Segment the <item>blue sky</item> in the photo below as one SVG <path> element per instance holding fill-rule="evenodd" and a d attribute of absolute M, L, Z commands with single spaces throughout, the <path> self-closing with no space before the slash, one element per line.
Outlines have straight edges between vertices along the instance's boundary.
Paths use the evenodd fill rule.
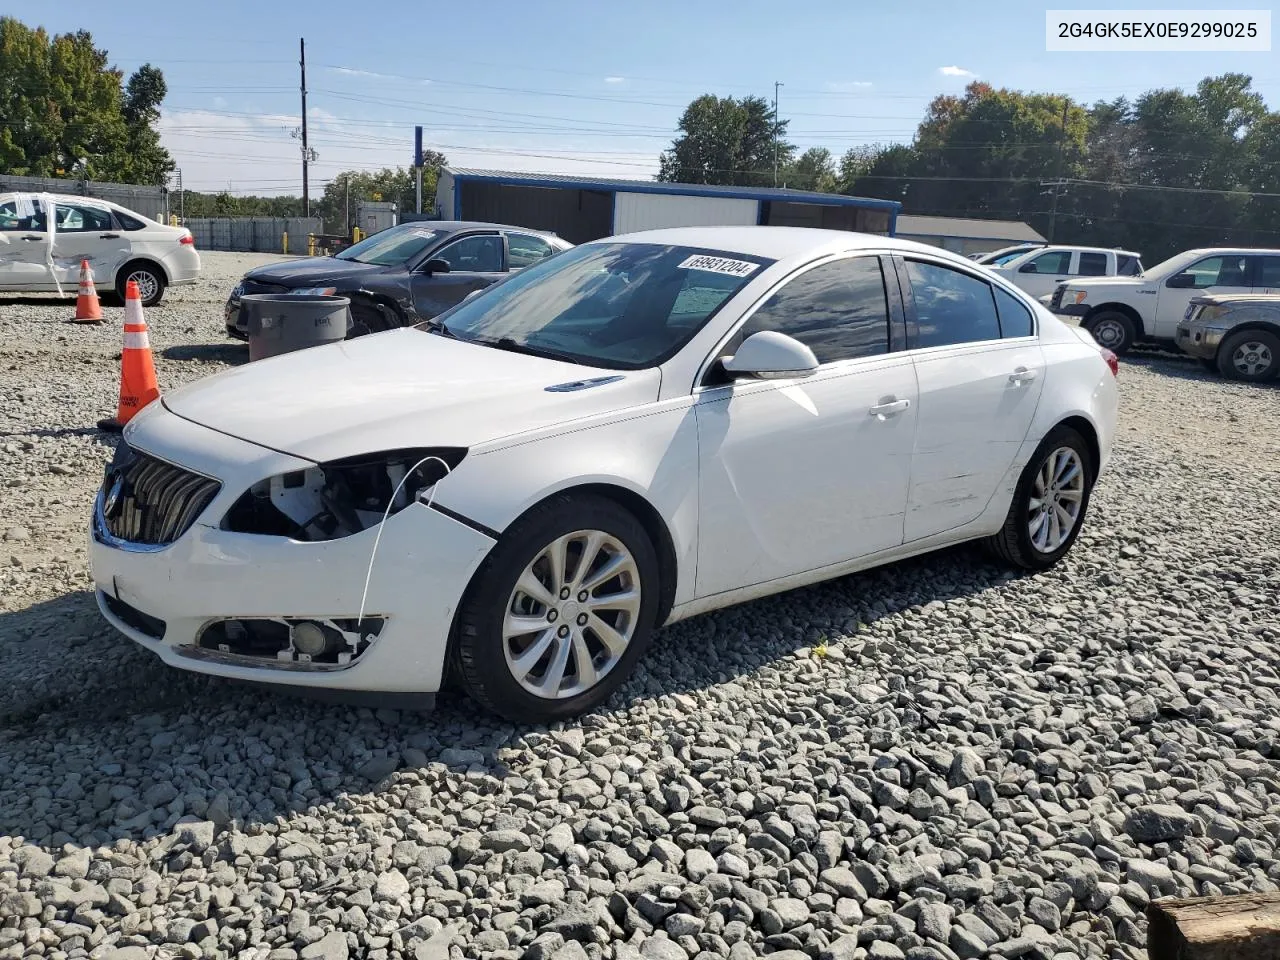
<path fill-rule="evenodd" d="M 307 38 L 309 132 L 320 159 L 311 167 L 313 192 L 341 170 L 409 164 L 415 123 L 424 125 L 426 141 L 457 165 L 633 177 L 651 176 L 687 101 L 704 92 L 772 97 L 774 81 L 781 81 L 780 114 L 791 121 L 789 136 L 799 147 L 826 146 L 838 155 L 852 145 L 909 139 L 933 95 L 960 92 L 971 78 L 1017 89 L 1066 93 L 1086 103 L 1164 86 L 1191 88 L 1204 76 L 1235 70 L 1250 73 L 1273 109 L 1280 105 L 1280 60 L 1272 53 L 1046 53 L 1045 8 L 1097 8 L 1100 4 L 960 4 L 920 0 L 881 5 L 842 0 L 706 2 L 578 0 L 341 3 L 323 0 L 302 4 L 128 0 L 108 4 L 78 0 L 9 0 L 7 13 L 55 32 L 86 29 L 126 73 L 147 60 L 162 68 L 169 83 L 162 133 L 190 188 L 267 194 L 300 192 L 299 150 L 289 133 L 299 123 L 298 39 Z M 1163 0 L 1162 8 L 1205 9 L 1209 4 Z"/>

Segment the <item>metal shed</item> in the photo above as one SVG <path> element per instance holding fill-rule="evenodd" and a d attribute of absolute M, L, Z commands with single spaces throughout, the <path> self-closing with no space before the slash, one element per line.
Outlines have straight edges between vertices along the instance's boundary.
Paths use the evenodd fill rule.
<path fill-rule="evenodd" d="M 436 213 L 439 218 L 497 222 L 551 231 L 576 244 L 611 235 L 665 227 L 720 225 L 787 225 L 849 230 L 893 236 L 900 204 L 892 201 L 780 188 L 724 186 L 444 167 L 436 188 Z"/>
<path fill-rule="evenodd" d="M 1019 243 L 1045 243 L 1045 237 L 1023 222 L 1017 221 L 907 215 L 898 217 L 897 234 L 900 238 L 925 243 L 964 255 L 989 252 Z"/>

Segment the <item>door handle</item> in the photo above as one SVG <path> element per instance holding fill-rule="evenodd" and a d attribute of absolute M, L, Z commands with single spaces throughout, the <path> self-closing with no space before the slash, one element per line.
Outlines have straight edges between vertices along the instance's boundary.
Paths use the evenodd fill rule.
<path fill-rule="evenodd" d="M 45 235 L 24 235 L 23 240 L 26 241 L 40 241 L 45 239 Z"/>
<path fill-rule="evenodd" d="M 100 239 L 116 239 L 120 237 L 120 234 L 116 233 L 112 233 L 104 233 L 100 235 Z"/>
<path fill-rule="evenodd" d="M 1035 380 L 1038 374 L 1037 370 L 1031 369 L 1024 367 L 1018 367 L 1009 377 L 1010 383 L 1017 385 Z"/>
<path fill-rule="evenodd" d="M 909 399 L 899 399 L 887 400 L 871 407 L 869 410 L 869 414 L 883 420 L 889 417 L 905 411 L 909 407 L 910 403 Z"/>

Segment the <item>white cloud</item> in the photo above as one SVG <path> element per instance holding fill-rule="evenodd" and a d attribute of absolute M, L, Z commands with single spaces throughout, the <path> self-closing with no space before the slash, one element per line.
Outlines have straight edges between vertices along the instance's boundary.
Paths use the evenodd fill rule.
<path fill-rule="evenodd" d="M 325 68 L 327 71 L 344 76 L 353 77 L 368 78 L 389 80 L 408 79 L 395 76 L 361 69 L 337 66 Z"/>
<path fill-rule="evenodd" d="M 620 76 L 609 76 L 604 78 L 604 82 L 608 84 L 620 84 L 625 82 L 625 78 Z"/>
<path fill-rule="evenodd" d="M 212 109 L 164 112 L 158 125 L 163 144 L 175 158 L 187 189 L 211 192 L 229 189 L 236 194 L 301 194 L 300 143 L 290 135 L 299 125 L 298 115 L 253 112 L 253 105 L 236 104 L 237 113 Z M 427 146 L 443 151 L 453 165 L 531 172 L 562 173 L 645 179 L 657 173 L 657 154 L 631 164 L 614 152 L 618 144 L 581 138 L 568 141 L 557 139 L 551 148 L 546 138 L 514 135 L 507 137 L 479 136 L 473 131 L 431 126 L 424 131 Z M 412 147 L 412 124 L 395 120 L 353 122 L 314 106 L 308 109 L 310 141 L 320 156 L 309 170 L 312 198 L 322 195 L 325 183 L 346 169 L 372 170 L 409 164 Z"/>
<path fill-rule="evenodd" d="M 941 75 L 951 77 L 969 78 L 976 77 L 976 73 L 968 70 L 961 67 L 952 65 L 939 67 L 938 71 Z"/>
<path fill-rule="evenodd" d="M 845 81 L 837 82 L 827 82 L 826 87 L 830 91 L 843 93 L 854 92 L 871 88 L 874 83 L 866 81 Z"/>

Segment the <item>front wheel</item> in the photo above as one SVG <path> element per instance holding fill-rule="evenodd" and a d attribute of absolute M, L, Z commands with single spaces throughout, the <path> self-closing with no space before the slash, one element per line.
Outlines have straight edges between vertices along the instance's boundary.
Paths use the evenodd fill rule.
<path fill-rule="evenodd" d="M 1131 318 L 1125 314 L 1118 311 L 1104 311 L 1086 321 L 1085 328 L 1098 344 L 1110 350 L 1118 356 L 1128 352 L 1136 338 L 1136 328 Z"/>
<path fill-rule="evenodd" d="M 1060 425 L 1050 432 L 1039 446 L 1020 477 L 1003 529 L 987 541 L 987 546 L 998 558 L 1011 565 L 1037 571 L 1051 568 L 1067 553 L 1078 535 L 1085 518 L 1096 469 L 1087 443 L 1077 431 Z"/>
<path fill-rule="evenodd" d="M 656 551 L 642 524 L 629 512 L 608 498 L 565 494 L 536 507 L 507 532 L 482 565 L 460 608 L 452 652 L 452 664 L 468 692 L 483 706 L 516 722 L 548 722 L 578 715 L 603 703 L 629 675 L 655 630 L 659 591 L 659 572 Z"/>
<path fill-rule="evenodd" d="M 1265 330 L 1246 330 L 1230 336 L 1221 344 L 1217 356 L 1217 366 L 1222 376 L 1250 382 L 1266 382 L 1275 378 L 1280 369 L 1280 338 Z"/>
<path fill-rule="evenodd" d="M 352 302 L 350 309 L 352 321 L 349 337 L 356 337 L 392 329 L 400 324 L 396 322 L 399 318 L 386 307 L 366 302 Z"/>

